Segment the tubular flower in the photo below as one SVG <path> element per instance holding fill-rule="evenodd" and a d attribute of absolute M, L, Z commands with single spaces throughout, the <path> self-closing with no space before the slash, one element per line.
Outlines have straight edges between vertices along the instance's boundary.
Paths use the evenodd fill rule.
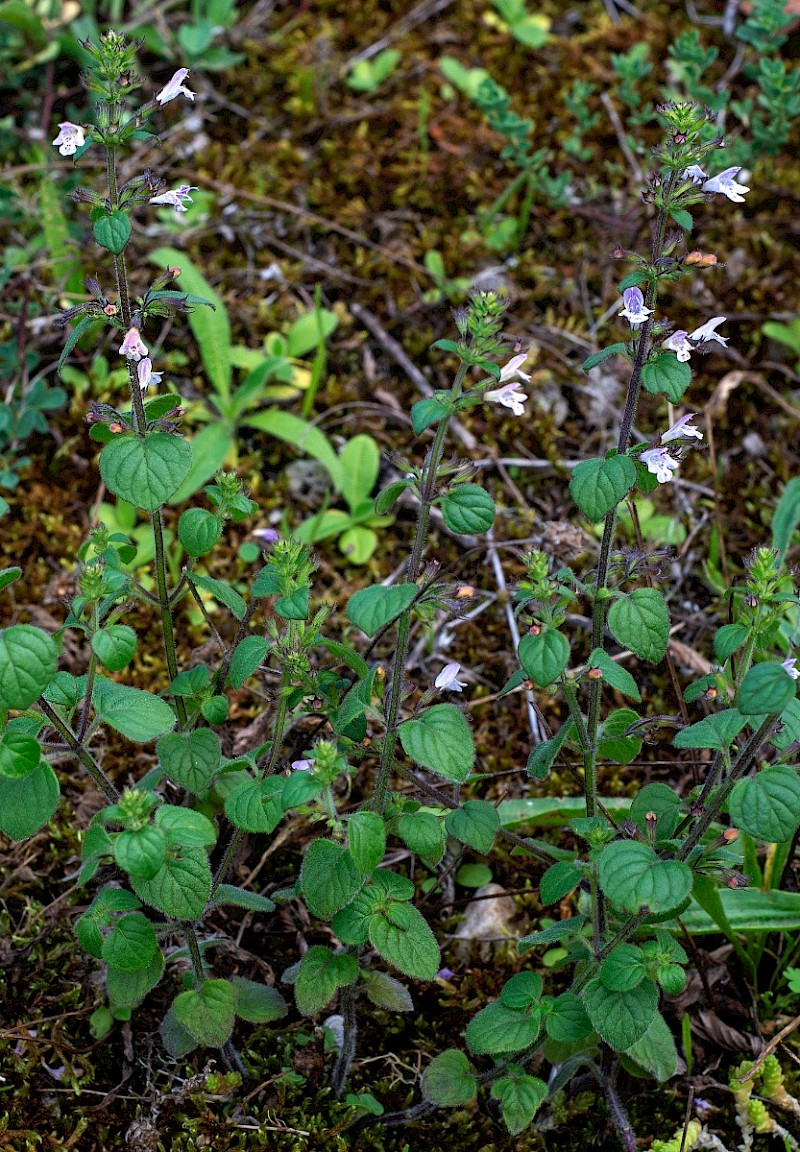
<path fill-rule="evenodd" d="M 434 682 L 434 687 L 441 691 L 452 691 L 460 693 L 467 683 L 457 680 L 461 665 L 455 661 L 447 664 L 442 670 L 436 678 Z"/>
<path fill-rule="evenodd" d="M 85 142 L 85 135 L 83 130 L 80 126 L 70 122 L 60 122 L 59 127 L 59 134 L 52 142 L 62 156 L 72 156 L 78 148 L 83 146 Z"/>
<path fill-rule="evenodd" d="M 131 327 L 127 332 L 119 349 L 119 353 L 129 359 L 138 361 L 147 356 L 148 350 L 141 338 L 139 330 L 135 327 Z"/>
<path fill-rule="evenodd" d="M 649 472 L 656 475 L 659 484 L 668 482 L 673 478 L 671 474 L 679 468 L 679 461 L 670 455 L 664 447 L 654 447 L 639 454 L 640 461 L 645 464 Z"/>
<path fill-rule="evenodd" d="M 635 327 L 645 322 L 647 318 L 655 310 L 645 307 L 643 294 L 639 288 L 633 287 L 625 290 L 623 294 L 624 308 L 617 314 L 628 319 L 630 326 Z"/>
<path fill-rule="evenodd" d="M 152 361 L 149 357 L 145 357 L 139 360 L 137 367 L 137 373 L 139 385 L 142 392 L 145 393 L 150 385 L 157 386 L 160 384 L 163 373 L 152 371 Z"/>
<path fill-rule="evenodd" d="M 678 330 L 670 335 L 663 343 L 663 347 L 676 353 L 678 361 L 682 363 L 687 362 L 690 358 L 693 348 L 689 341 L 688 333 L 684 330 Z"/>
<path fill-rule="evenodd" d="M 707 179 L 707 174 L 700 165 L 694 164 L 686 168 L 681 174 L 683 178 L 691 180 L 695 184 L 701 183 Z"/>
<path fill-rule="evenodd" d="M 503 384 L 517 377 L 528 383 L 531 379 L 530 375 L 520 371 L 520 368 L 527 358 L 527 353 L 522 353 L 513 357 L 501 370 L 499 382 Z"/>
<path fill-rule="evenodd" d="M 675 422 L 660 438 L 662 445 L 671 441 L 679 439 L 697 438 L 699 440 L 703 440 L 703 433 L 697 428 L 691 424 L 696 414 L 694 413 L 688 413 Z"/>
<path fill-rule="evenodd" d="M 172 206 L 177 213 L 188 211 L 186 203 L 193 204 L 193 200 L 189 193 L 194 190 L 198 190 L 195 186 L 183 185 L 177 189 L 168 191 L 151 198 L 149 202 L 153 204 Z"/>
<path fill-rule="evenodd" d="M 705 181 L 702 187 L 704 192 L 724 194 L 731 202 L 744 203 L 744 195 L 750 190 L 748 186 L 737 183 L 734 178 L 741 171 L 741 167 L 731 167 L 714 177 Z"/>
<path fill-rule="evenodd" d="M 513 414 L 517 416 L 524 415 L 524 404 L 528 396 L 523 392 L 519 391 L 516 383 L 511 382 L 498 389 L 486 392 L 484 397 L 487 401 L 500 404 L 512 410 Z"/>
<path fill-rule="evenodd" d="M 164 88 L 157 94 L 156 99 L 161 106 L 176 98 L 182 94 L 192 101 L 194 100 L 194 92 L 185 87 L 183 83 L 189 74 L 189 69 L 183 68 L 177 70 Z"/>
<path fill-rule="evenodd" d="M 800 678 L 800 669 L 797 668 L 797 658 L 793 657 L 790 657 L 782 663 L 782 667 L 793 680 Z"/>
<path fill-rule="evenodd" d="M 726 320 L 726 316 L 716 316 L 707 321 L 705 324 L 696 329 L 689 335 L 689 339 L 698 342 L 705 342 L 715 341 L 721 344 L 723 347 L 726 346 L 729 338 L 720 336 L 715 330 L 722 323 Z"/>

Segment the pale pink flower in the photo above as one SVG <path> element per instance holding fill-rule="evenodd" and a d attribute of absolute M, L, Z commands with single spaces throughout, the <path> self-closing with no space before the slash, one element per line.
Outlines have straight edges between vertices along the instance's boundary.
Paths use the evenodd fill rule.
<path fill-rule="evenodd" d="M 800 678 L 800 669 L 797 668 L 797 658 L 793 657 L 790 657 L 782 663 L 782 667 L 793 680 Z"/>
<path fill-rule="evenodd" d="M 59 127 L 59 134 L 52 142 L 62 156 L 72 156 L 78 148 L 83 146 L 85 142 L 85 135 L 83 130 L 80 126 L 70 122 L 60 122 Z"/>
<path fill-rule="evenodd" d="M 119 349 L 119 353 L 127 358 L 138 361 L 143 357 L 147 357 L 149 351 L 141 339 L 139 329 L 135 327 L 131 327 L 127 332 Z"/>
<path fill-rule="evenodd" d="M 183 81 L 189 76 L 189 69 L 183 68 L 177 70 L 164 88 L 157 94 L 156 99 L 161 106 L 176 98 L 182 94 L 193 101 L 194 99 L 194 92 L 185 87 Z"/>
<path fill-rule="evenodd" d="M 195 186 L 183 185 L 177 189 L 168 191 L 150 199 L 151 204 L 167 205 L 173 207 L 176 212 L 185 212 L 189 210 L 184 205 L 193 203 L 193 200 L 189 193 L 194 190 L 198 190 Z"/>
<path fill-rule="evenodd" d="M 669 482 L 673 478 L 672 473 L 679 468 L 679 461 L 670 455 L 664 447 L 654 447 L 639 454 L 639 458 L 646 466 L 650 473 L 656 475 L 658 482 L 663 483 Z"/>
<path fill-rule="evenodd" d="M 528 383 L 531 379 L 530 375 L 520 371 L 520 367 L 527 360 L 527 353 L 520 353 L 512 358 L 501 370 L 499 383 L 503 384 L 517 377 Z"/>
<path fill-rule="evenodd" d="M 704 191 L 710 193 L 718 193 L 724 195 L 733 202 L 744 203 L 744 195 L 750 190 L 748 186 L 737 183 L 734 178 L 742 169 L 739 167 L 731 167 L 714 177 L 705 181 L 702 186 Z"/>
<path fill-rule="evenodd" d="M 685 330 L 678 330 L 670 335 L 663 343 L 663 347 L 676 353 L 678 361 L 683 363 L 689 360 L 693 348 L 689 341 L 689 338 Z"/>
<path fill-rule="evenodd" d="M 153 372 L 152 367 L 152 361 L 149 357 L 145 357 L 139 360 L 137 367 L 137 373 L 139 385 L 142 392 L 145 393 L 150 385 L 157 386 L 160 384 L 163 374 L 160 372 Z"/>
<path fill-rule="evenodd" d="M 624 308 L 617 314 L 628 319 L 630 326 L 635 327 L 641 325 L 654 310 L 649 308 L 645 307 L 643 294 L 638 287 L 632 287 L 625 290 L 623 294 Z"/>
<path fill-rule="evenodd" d="M 436 678 L 434 682 L 434 687 L 441 691 L 452 691 L 460 693 L 467 683 L 459 681 L 457 677 L 460 671 L 461 665 L 457 662 L 452 662 L 447 664 L 442 670 Z"/>
<path fill-rule="evenodd" d="M 691 424 L 696 414 L 694 413 L 688 413 L 675 422 L 660 438 L 662 444 L 679 439 L 697 438 L 699 440 L 703 440 L 703 433 L 697 428 Z"/>
<path fill-rule="evenodd" d="M 517 383 L 511 382 L 499 389 L 488 391 L 483 395 L 486 400 L 493 403 L 498 403 L 512 410 L 513 414 L 517 416 L 524 416 L 524 404 L 528 397 L 524 392 L 519 391 Z"/>
<path fill-rule="evenodd" d="M 726 320 L 726 316 L 717 316 L 712 318 L 703 325 L 694 330 L 689 336 L 689 339 L 698 342 L 705 342 L 715 341 L 719 343 L 723 346 L 726 346 L 729 338 L 720 336 L 715 330 L 718 326 Z"/>

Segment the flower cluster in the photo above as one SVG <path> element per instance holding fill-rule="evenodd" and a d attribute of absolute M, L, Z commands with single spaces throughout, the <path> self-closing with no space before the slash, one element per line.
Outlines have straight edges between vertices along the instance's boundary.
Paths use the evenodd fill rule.
<path fill-rule="evenodd" d="M 703 439 L 703 433 L 690 422 L 694 419 L 694 413 L 689 413 L 680 418 L 665 432 L 659 438 L 659 443 L 640 453 L 638 458 L 647 468 L 650 473 L 655 475 L 659 483 L 665 483 L 671 480 L 674 472 L 679 468 L 680 460 L 669 452 L 663 445 L 676 440 Z"/>
<path fill-rule="evenodd" d="M 702 184 L 703 192 L 722 194 L 733 202 L 744 203 L 745 194 L 750 190 L 749 186 L 743 185 L 736 182 L 735 178 L 742 169 L 738 167 L 732 167 L 725 170 L 716 176 L 710 179 L 700 165 L 694 164 L 684 170 L 683 176 L 696 184 Z"/>
<path fill-rule="evenodd" d="M 715 316 L 689 334 L 683 329 L 678 330 L 669 336 L 663 343 L 663 347 L 676 353 L 678 361 L 687 362 L 695 349 L 695 345 L 714 341 L 726 347 L 729 338 L 719 335 L 715 329 L 726 320 L 726 316 Z"/>
<path fill-rule="evenodd" d="M 484 395 L 484 399 L 492 403 L 498 403 L 510 409 L 516 417 L 524 414 L 524 404 L 528 396 L 518 388 L 517 379 L 527 382 L 531 379 L 530 375 L 521 371 L 521 365 L 527 360 L 527 353 L 522 353 L 514 356 L 502 369 L 499 380 L 501 387 L 495 390 L 487 391 Z"/>

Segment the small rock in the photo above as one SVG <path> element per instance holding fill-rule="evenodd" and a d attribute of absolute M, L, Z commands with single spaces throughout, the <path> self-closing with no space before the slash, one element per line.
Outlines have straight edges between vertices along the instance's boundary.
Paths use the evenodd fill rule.
<path fill-rule="evenodd" d="M 480 959 L 489 960 L 499 944 L 503 945 L 515 936 L 511 925 L 517 911 L 513 898 L 507 895 L 503 887 L 495 883 L 489 883 L 476 890 L 474 899 L 466 908 L 463 919 L 455 934 L 454 950 L 461 959 L 469 958 L 472 941 L 478 942 Z"/>

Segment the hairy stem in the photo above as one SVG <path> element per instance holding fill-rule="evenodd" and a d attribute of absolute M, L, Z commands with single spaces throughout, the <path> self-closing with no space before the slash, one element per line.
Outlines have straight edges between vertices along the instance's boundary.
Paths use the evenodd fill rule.
<path fill-rule="evenodd" d="M 68 746 L 99 788 L 110 802 L 114 803 L 119 799 L 120 793 L 101 767 L 69 727 L 45 699 L 41 696 L 38 702 L 39 706 L 50 722 L 58 731 Z"/>

